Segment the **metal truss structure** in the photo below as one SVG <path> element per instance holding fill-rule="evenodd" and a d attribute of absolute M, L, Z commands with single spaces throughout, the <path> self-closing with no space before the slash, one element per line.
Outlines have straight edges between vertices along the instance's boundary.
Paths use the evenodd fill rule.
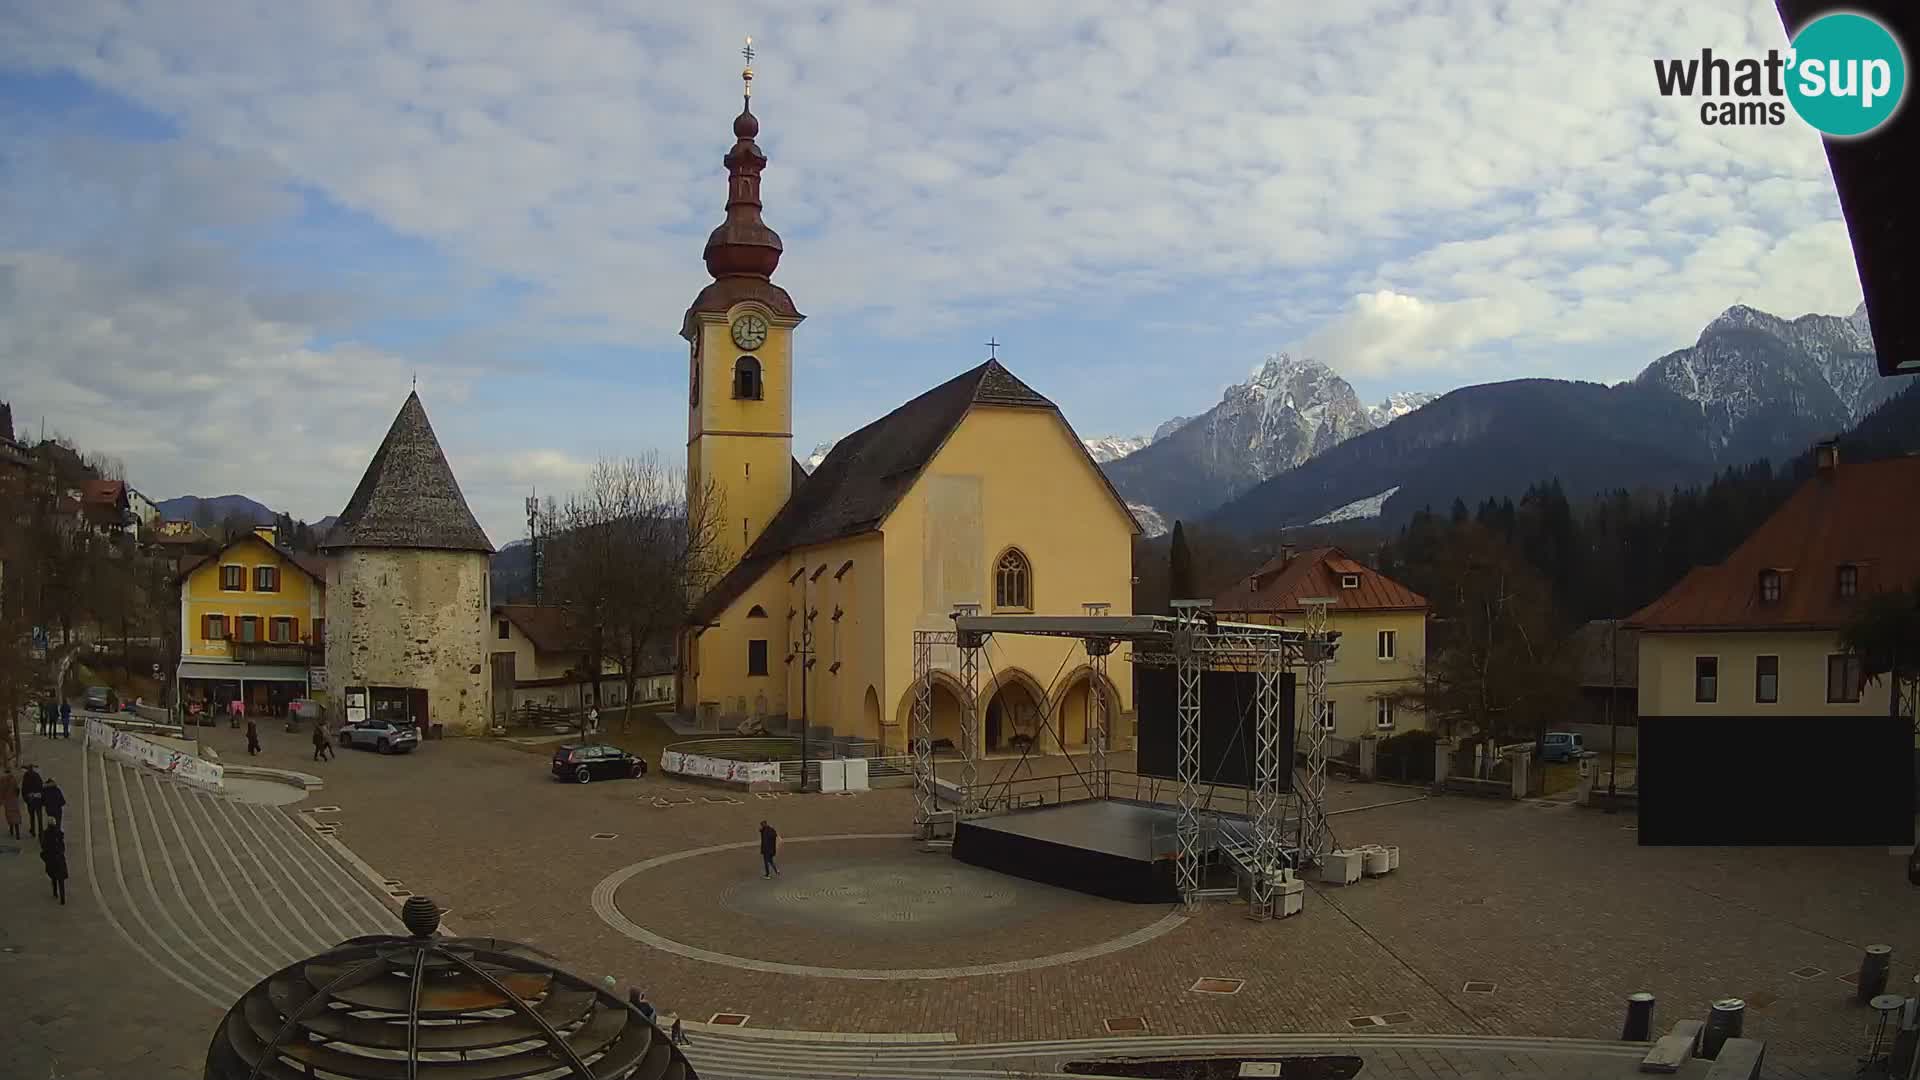
<path fill-rule="evenodd" d="M 1325 807 L 1327 737 L 1321 720 L 1326 710 L 1326 667 L 1333 657 L 1336 636 L 1328 629 L 1327 600 L 1309 601 L 1305 628 L 1218 623 L 1208 601 L 1175 601 L 1175 616 L 1110 616 L 1106 604 L 1087 604 L 1085 616 L 980 616 L 972 605 L 954 612 L 955 629 L 914 631 L 915 699 L 912 734 L 917 827 L 928 838 L 940 811 L 932 753 L 932 660 L 934 647 L 948 644 L 959 648 L 962 683 L 961 817 L 975 813 L 978 652 L 995 633 L 1078 638 L 1085 644 L 1091 677 L 1088 710 L 1090 792 L 1101 798 L 1111 794 L 1109 718 L 1105 693 L 1107 662 L 1116 644 L 1131 643 L 1133 663 L 1176 669 L 1176 768 L 1179 790 L 1177 886 L 1189 905 L 1199 892 L 1206 846 L 1200 773 L 1201 672 L 1209 670 L 1251 671 L 1257 673 L 1252 837 L 1233 854 L 1250 876 L 1255 913 L 1270 915 L 1281 866 L 1316 863 L 1332 845 Z M 1295 763 L 1281 761 L 1282 727 L 1280 677 L 1284 669 L 1305 668 L 1305 775 L 1290 795 L 1281 793 L 1281 782 Z"/>

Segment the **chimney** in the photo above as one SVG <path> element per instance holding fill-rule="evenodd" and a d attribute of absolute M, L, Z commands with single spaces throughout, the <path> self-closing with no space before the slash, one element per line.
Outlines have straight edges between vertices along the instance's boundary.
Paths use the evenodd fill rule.
<path fill-rule="evenodd" d="M 1280 565 L 1283 567 L 1291 563 L 1297 554 L 1295 544 L 1288 542 L 1281 545 L 1279 554 L 1280 558 Z"/>
<path fill-rule="evenodd" d="M 1816 444 L 1814 451 L 1815 468 L 1818 474 L 1824 477 L 1831 477 L 1837 469 L 1840 461 L 1839 444 L 1837 439 L 1830 439 Z"/>
<path fill-rule="evenodd" d="M 254 532 L 256 536 L 271 546 L 277 546 L 276 526 L 269 524 L 267 525 L 256 525 Z"/>

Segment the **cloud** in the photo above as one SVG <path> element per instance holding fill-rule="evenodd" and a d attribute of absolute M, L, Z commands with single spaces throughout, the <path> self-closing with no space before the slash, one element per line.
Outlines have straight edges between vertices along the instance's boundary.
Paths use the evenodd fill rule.
<path fill-rule="evenodd" d="M 1344 374 L 1371 378 L 1434 367 L 1457 367 L 1469 351 L 1485 343 L 1509 337 L 1524 325 L 1524 312 L 1516 306 L 1487 298 L 1434 303 L 1411 295 L 1384 289 L 1354 297 L 1348 309 L 1293 347 L 1296 352 L 1313 357 Z"/>
<path fill-rule="evenodd" d="M 341 427 L 322 457 L 367 451 L 411 371 L 452 393 L 434 418 L 501 485 L 519 481 L 489 447 L 532 440 L 571 462 L 677 444 L 678 320 L 703 279 L 697 254 L 721 214 L 727 126 L 738 105 L 738 33 L 754 29 L 768 218 L 788 244 L 780 277 L 846 366 L 917 364 L 856 401 L 834 401 L 836 428 L 898 404 L 877 394 L 935 385 L 973 355 L 910 347 L 1013 322 L 1233 327 L 1303 344 L 1350 374 L 1478 370 L 1495 356 L 1558 375 L 1565 347 L 1608 341 L 1624 370 L 1684 341 L 1736 299 L 1781 311 L 1852 310 L 1859 293 L 1819 139 L 1804 128 L 1711 128 L 1653 88 L 1651 57 L 1761 52 L 1786 40 L 1769 6 L 1749 1 L 1608 0 L 1529 6 L 1389 0 L 1310 5 L 1224 0 L 1199 14 L 1149 0 L 901 6 L 868 1 L 683 5 L 342 0 L 320 7 L 196 0 L 167 3 L 14 4 L 0 14 L 0 69 L 70 73 L 165 119 L 167 140 L 76 140 L 23 107 L 0 113 L 1 258 L 34 294 L 32 392 L 49 412 L 137 397 L 155 465 L 170 484 L 209 489 L 236 468 L 195 440 L 211 406 L 282 424 Z M 1267 347 L 1191 360 L 1124 332 L 1033 377 L 1095 363 L 1204 367 L 1182 385 L 1213 387 Z M 585 394 L 623 422 L 584 421 L 552 384 L 573 376 L 567 364 L 521 377 L 575 347 L 625 351 L 627 398 L 605 378 Z M 1123 430 L 1211 403 L 1092 389 L 1060 401 L 1086 430 Z M 396 237 L 438 268 L 423 276 L 372 257 L 334 258 L 356 230 Z M 342 481 L 334 466 L 279 478 L 299 505 L 326 508 Z M 255 246 L 296 235 L 312 254 L 263 272 Z M 366 328 L 398 319 L 435 324 L 395 346 Z M 505 488 L 485 494 L 490 530 L 518 519 Z M 274 378 L 301 377 L 304 411 L 270 399 Z M 488 403 L 507 371 L 527 417 Z M 321 204 L 349 224 L 307 220 Z M 511 304 L 474 300 L 510 285 Z"/>

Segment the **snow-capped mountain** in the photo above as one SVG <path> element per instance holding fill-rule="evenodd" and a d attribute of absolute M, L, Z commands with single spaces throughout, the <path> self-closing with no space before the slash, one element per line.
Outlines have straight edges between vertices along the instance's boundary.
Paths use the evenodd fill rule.
<path fill-rule="evenodd" d="M 1136 436 L 1106 436 L 1082 440 L 1095 462 L 1104 464 L 1132 453 L 1150 444 L 1152 440 L 1148 437 Z"/>
<path fill-rule="evenodd" d="M 1734 462 L 1798 451 L 1809 440 L 1831 435 L 1851 426 L 1911 380 L 1880 378 L 1863 305 L 1848 316 L 1808 314 L 1791 321 L 1738 304 L 1711 321 L 1694 344 L 1656 359 L 1634 380 L 1638 383 L 1663 387 L 1697 404 L 1706 420 L 1707 451 L 1717 460 Z"/>
<path fill-rule="evenodd" d="M 1400 417 L 1416 410 L 1436 399 L 1442 395 L 1425 392 L 1400 392 L 1391 394 L 1379 404 L 1368 407 L 1368 413 L 1374 427 L 1382 427 Z"/>
<path fill-rule="evenodd" d="M 802 470 L 809 474 L 819 466 L 837 443 L 837 439 L 818 444 L 807 457 L 801 460 Z"/>
<path fill-rule="evenodd" d="M 1128 502 L 1152 508 L 1168 520 L 1200 514 L 1254 485 L 1376 425 L 1372 414 L 1347 381 L 1318 361 L 1276 354 L 1267 357 L 1247 382 L 1227 387 L 1219 404 L 1196 418 L 1176 418 L 1163 425 L 1150 445 L 1104 466 Z"/>

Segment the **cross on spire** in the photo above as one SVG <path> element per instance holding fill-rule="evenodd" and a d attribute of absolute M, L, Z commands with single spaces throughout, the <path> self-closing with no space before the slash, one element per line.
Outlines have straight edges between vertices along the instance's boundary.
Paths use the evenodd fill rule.
<path fill-rule="evenodd" d="M 745 43 L 741 51 L 745 64 L 742 74 L 744 95 L 750 97 L 753 75 L 752 62 L 756 54 L 752 44 L 752 39 L 749 34 L 745 39 Z"/>
<path fill-rule="evenodd" d="M 1000 345 L 996 338 L 992 338 L 986 343 L 990 350 L 990 359 L 997 359 L 997 349 Z"/>

